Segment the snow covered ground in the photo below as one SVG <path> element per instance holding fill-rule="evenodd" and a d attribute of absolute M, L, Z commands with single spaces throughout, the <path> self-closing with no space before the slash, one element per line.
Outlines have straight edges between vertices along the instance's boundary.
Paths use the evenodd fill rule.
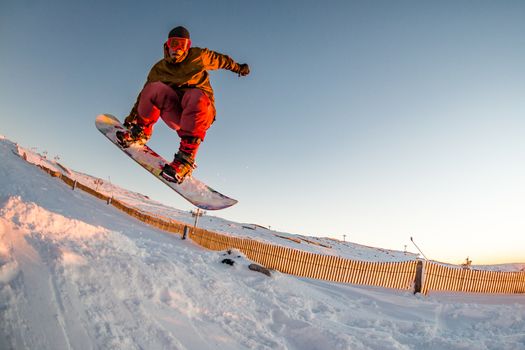
<path fill-rule="evenodd" d="M 525 349 L 525 295 L 433 294 L 427 297 L 399 291 L 322 282 L 275 273 L 270 277 L 248 270 L 249 261 L 236 253 L 205 251 L 192 243 L 149 227 L 81 191 L 73 191 L 61 181 L 48 175 L 15 155 L 16 146 L 8 140 L 0 140 L 0 349 L 422 349 Z M 334 254 L 363 260 L 388 261 L 414 259 L 415 255 L 323 239 L 279 233 L 249 224 L 235 223 L 205 215 L 200 226 L 231 234 L 242 235 L 324 254 Z M 189 213 L 166 207 L 147 198 L 105 183 L 99 187 L 145 210 L 182 221 L 194 222 Z M 95 181 L 91 177 L 68 170 L 85 181 Z M 226 257 L 237 262 L 232 266 L 220 263 Z M 521 264 L 511 268 L 522 269 Z"/>

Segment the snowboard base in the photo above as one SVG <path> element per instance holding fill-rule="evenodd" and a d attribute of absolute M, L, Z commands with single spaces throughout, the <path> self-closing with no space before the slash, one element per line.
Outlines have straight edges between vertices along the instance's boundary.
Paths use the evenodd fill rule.
<path fill-rule="evenodd" d="M 192 204 L 199 208 L 207 210 L 218 210 L 227 208 L 237 203 L 237 200 L 224 195 L 194 177 L 188 177 L 180 184 L 166 180 L 161 174 L 163 168 L 168 162 L 162 157 L 146 145 L 132 145 L 127 148 L 123 148 L 119 143 L 116 137 L 116 132 L 125 128 L 117 118 L 109 114 L 102 114 L 96 117 L 96 126 L 99 131 L 121 150 L 134 160 L 153 175 Z"/>

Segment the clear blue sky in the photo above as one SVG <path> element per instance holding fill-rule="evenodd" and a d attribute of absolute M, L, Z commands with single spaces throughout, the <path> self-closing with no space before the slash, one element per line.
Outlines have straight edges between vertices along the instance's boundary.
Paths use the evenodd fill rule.
<path fill-rule="evenodd" d="M 187 211 L 192 207 L 128 159 L 98 133 L 93 122 L 98 113 L 111 113 L 123 118 L 131 108 L 151 66 L 162 57 L 162 44 L 172 26 L 183 25 L 190 29 L 193 44 L 227 54 L 239 62 L 249 62 L 253 74 L 243 79 L 228 71 L 213 71 L 211 80 L 216 93 L 217 118 L 200 150 L 196 175 L 220 191 L 241 201 L 233 208 L 211 214 L 242 222 L 254 222 L 287 232 L 349 239 L 355 242 L 387 248 L 416 250 L 410 244 L 411 235 L 429 258 L 459 263 L 469 256 L 475 263 L 525 261 L 525 10 L 524 1 L 110 1 L 60 1 L 2 0 L 0 4 L 0 133 L 25 146 L 47 151 L 74 169 L 95 175 Z M 178 136 L 159 122 L 150 146 L 169 159 L 178 148 Z"/>

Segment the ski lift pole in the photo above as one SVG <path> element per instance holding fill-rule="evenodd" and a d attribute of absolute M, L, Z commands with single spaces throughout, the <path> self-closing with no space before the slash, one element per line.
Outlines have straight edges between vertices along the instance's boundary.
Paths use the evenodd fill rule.
<path fill-rule="evenodd" d="M 410 236 L 410 239 L 414 245 L 422 255 L 425 259 L 426 260 L 428 261 L 429 260 L 417 245 L 414 241 L 412 236 L 411 238 Z"/>

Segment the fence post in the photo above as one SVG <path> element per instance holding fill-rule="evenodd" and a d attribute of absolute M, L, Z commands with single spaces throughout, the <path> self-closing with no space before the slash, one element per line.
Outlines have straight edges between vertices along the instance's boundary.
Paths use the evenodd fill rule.
<path fill-rule="evenodd" d="M 182 241 L 183 239 L 184 241 L 187 237 L 189 231 L 189 227 L 186 225 L 185 224 L 183 231 Z"/>
<path fill-rule="evenodd" d="M 417 262 L 415 279 L 414 286 L 414 294 L 421 293 L 422 287 L 423 264 L 424 263 L 420 260 L 418 260 Z"/>

